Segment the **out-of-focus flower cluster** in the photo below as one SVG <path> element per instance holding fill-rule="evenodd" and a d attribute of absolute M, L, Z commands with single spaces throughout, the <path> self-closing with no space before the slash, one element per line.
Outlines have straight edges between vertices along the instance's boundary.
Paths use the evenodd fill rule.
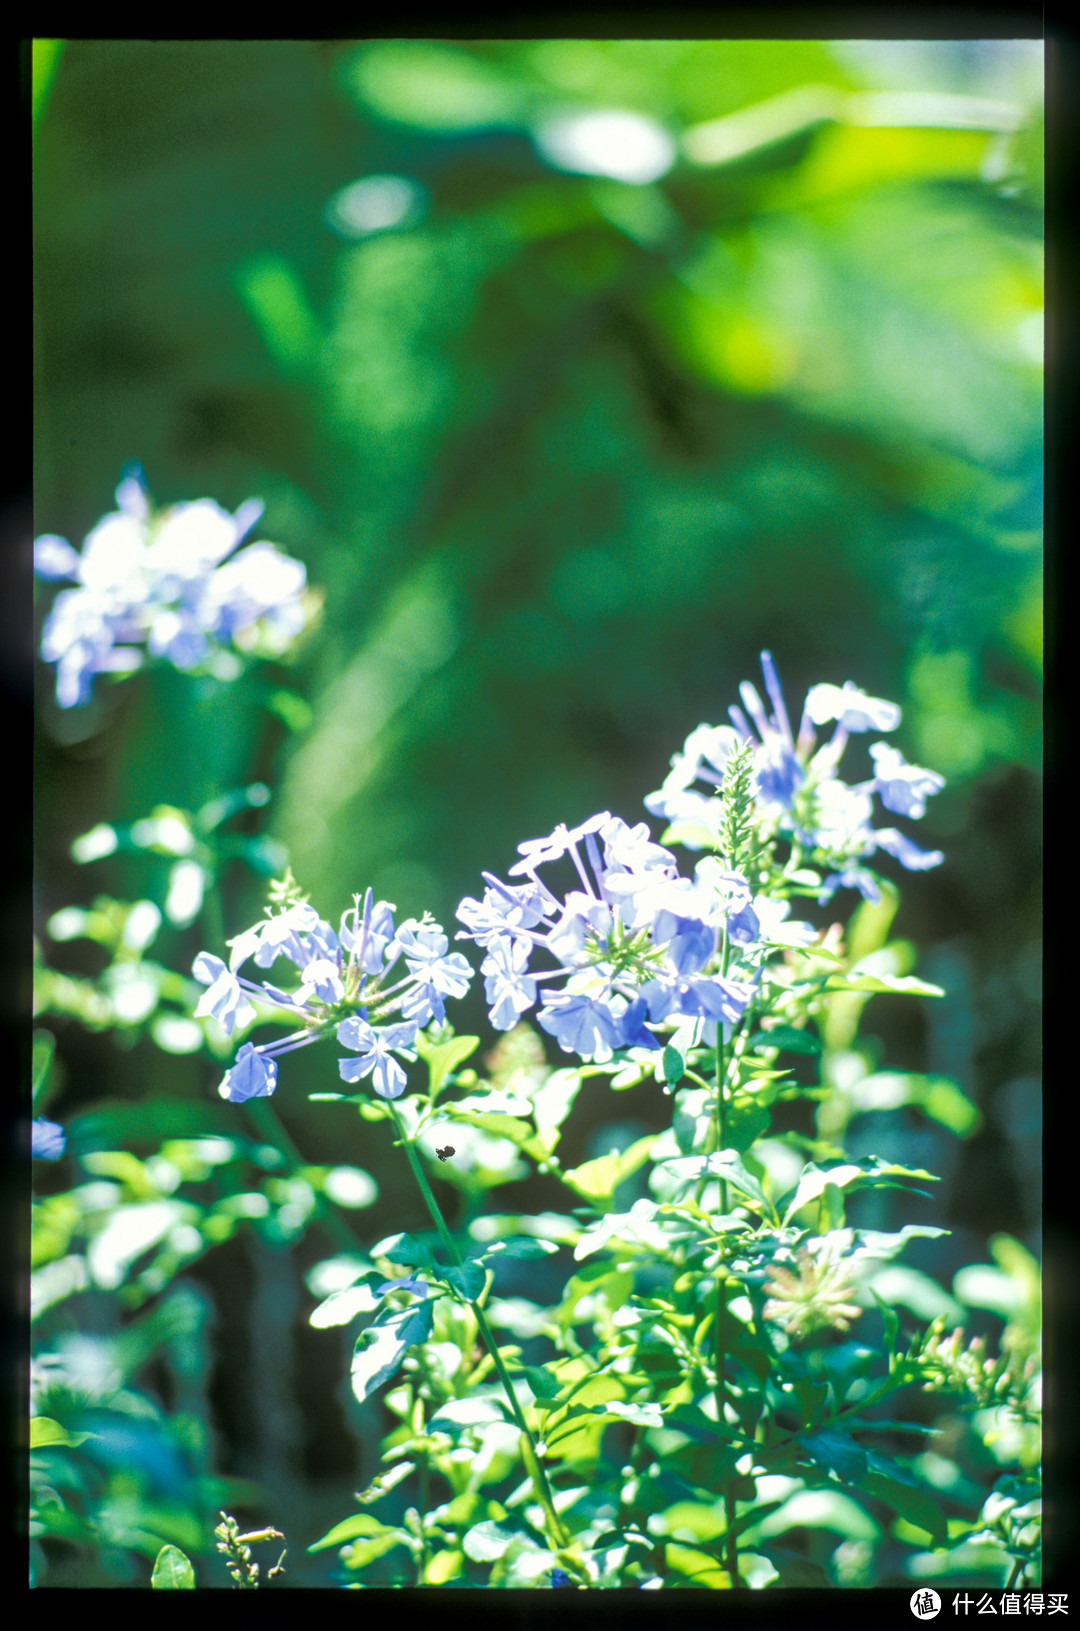
<path fill-rule="evenodd" d="M 845 1331 L 862 1313 L 848 1269 L 835 1247 L 825 1243 L 815 1253 L 804 1246 L 798 1250 L 793 1267 L 774 1263 L 765 1289 L 770 1296 L 764 1307 L 765 1317 L 778 1323 L 793 1336 L 804 1336 L 821 1329 Z"/>
<path fill-rule="evenodd" d="M 271 543 L 256 540 L 239 547 L 258 522 L 264 505 L 251 499 L 231 515 L 209 498 L 154 511 L 140 472 L 127 473 L 115 491 L 117 509 L 104 516 L 86 537 L 81 552 L 60 536 L 45 534 L 34 541 L 34 567 L 39 578 L 74 581 L 75 587 L 60 590 L 46 619 L 41 640 L 41 657 L 56 665 L 56 697 L 61 707 L 71 708 L 88 702 L 97 673 L 127 674 L 155 658 L 187 671 L 206 671 L 228 680 L 239 674 L 242 657 L 279 657 L 288 651 L 316 611 L 319 597 L 306 587 L 306 568 Z"/>
<path fill-rule="evenodd" d="M 445 997 L 462 997 L 473 974 L 464 956 L 449 951 L 447 937 L 432 919 L 410 919 L 395 928 L 392 905 L 375 901 L 369 888 L 361 908 L 359 896 L 341 918 L 337 932 L 296 892 L 263 920 L 232 939 L 229 966 L 212 954 L 200 952 L 192 966 L 196 978 L 208 987 L 195 1011 L 197 1017 L 212 1016 L 227 1034 L 256 1020 L 259 1008 L 268 1006 L 279 1016 L 298 1022 L 301 1029 L 266 1045 L 245 1042 L 219 1088 L 221 1096 L 234 1102 L 271 1095 L 277 1083 L 277 1056 L 313 1042 L 332 1031 L 343 1046 L 358 1056 L 339 1060 L 341 1078 L 354 1083 L 370 1075 L 377 1093 L 389 1099 L 401 1095 L 407 1078 L 397 1058 L 414 1059 L 417 1033 L 428 1024 L 445 1020 Z M 251 958 L 264 970 L 283 957 L 300 973 L 300 983 L 292 992 L 239 976 L 235 971 Z M 391 971 L 399 963 L 398 978 L 391 982 Z"/>
<path fill-rule="evenodd" d="M 646 809 L 677 827 L 679 840 L 690 848 L 702 848 L 719 839 L 723 803 L 714 795 L 723 787 L 727 762 L 742 741 L 753 748 L 755 794 L 763 832 L 789 841 L 797 858 L 826 872 L 819 899 L 824 904 L 839 887 L 855 887 L 867 900 L 878 901 L 881 890 L 864 863 L 880 849 L 909 869 L 924 870 L 942 862 L 942 852 L 923 850 L 896 827 L 874 828 L 874 794 L 889 812 L 918 820 L 925 812 L 926 799 L 945 784 L 940 774 L 907 763 L 902 754 L 887 742 L 874 742 L 869 749 L 875 775 L 852 786 L 838 776 L 838 764 L 851 733 L 895 730 L 902 714 L 894 703 L 869 697 L 851 683 L 814 685 L 807 694 L 797 735 L 793 734 L 775 666 L 768 651 L 761 658 L 770 714 L 752 683 L 739 686 L 743 708 L 729 708 L 730 725 L 700 725 L 688 737 L 661 788 L 644 799 Z M 815 727 L 836 722 L 828 741 L 818 747 Z"/>

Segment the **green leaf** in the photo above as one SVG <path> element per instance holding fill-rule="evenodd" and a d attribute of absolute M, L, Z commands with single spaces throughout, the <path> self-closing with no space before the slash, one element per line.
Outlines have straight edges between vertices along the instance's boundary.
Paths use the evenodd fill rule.
<path fill-rule="evenodd" d="M 431 1246 L 424 1240 L 414 1235 L 402 1232 L 386 1238 L 373 1247 L 371 1255 L 376 1258 L 384 1257 L 395 1263 L 411 1267 L 422 1267 L 442 1273 L 434 1258 Z"/>
<path fill-rule="evenodd" d="M 892 1110 L 908 1104 L 918 1107 L 925 1114 L 958 1136 L 967 1137 L 976 1130 L 981 1120 L 980 1111 L 950 1078 L 915 1073 L 879 1072 L 860 1079 L 847 1090 L 852 1106 L 856 1113 L 878 1110 Z"/>
<path fill-rule="evenodd" d="M 808 1163 L 792 1193 L 784 1217 L 784 1224 L 788 1223 L 802 1207 L 821 1196 L 830 1183 L 842 1190 L 858 1185 L 868 1184 L 880 1187 L 905 1187 L 887 1182 L 892 1178 L 918 1178 L 936 1181 L 935 1175 L 923 1169 L 912 1169 L 874 1157 L 868 1157 L 855 1162 L 839 1163 L 820 1168 L 813 1162 Z"/>
<path fill-rule="evenodd" d="M 563 1386 L 546 1368 L 538 1366 L 523 1366 L 522 1371 L 535 1398 L 542 1402 L 553 1400 L 559 1397 Z"/>
<path fill-rule="evenodd" d="M 808 1451 L 816 1463 L 827 1471 L 834 1473 L 845 1483 L 856 1482 L 867 1470 L 867 1453 L 852 1437 L 850 1433 L 841 1428 L 834 1427 L 821 1429 L 812 1433 L 799 1435 L 799 1441 Z"/>
<path fill-rule="evenodd" d="M 522 1119 L 498 1112 L 480 1112 L 462 1109 L 449 1102 L 442 1109 L 441 1113 L 455 1120 L 467 1123 L 493 1135 L 507 1139 L 520 1147 L 528 1143 L 535 1135 L 532 1126 Z"/>
<path fill-rule="evenodd" d="M 695 849 L 715 850 L 717 846 L 716 834 L 702 824 L 687 820 L 683 820 L 671 824 L 666 828 L 661 841 L 664 845 L 678 844 Z"/>
<path fill-rule="evenodd" d="M 767 1048 L 810 1055 L 820 1054 L 822 1046 L 820 1040 L 808 1031 L 784 1025 L 780 1025 L 764 1031 L 757 1031 L 749 1038 L 749 1046 L 756 1049 Z"/>
<path fill-rule="evenodd" d="M 864 973 L 851 975 L 841 974 L 828 975 L 823 988 L 828 992 L 854 992 L 911 994 L 941 997 L 945 995 L 944 989 L 910 976 L 897 976 Z"/>
<path fill-rule="evenodd" d="M 415 1045 L 418 1054 L 428 1066 L 431 1097 L 435 1098 L 452 1071 L 470 1057 L 479 1045 L 481 1038 L 473 1036 L 454 1036 L 444 1040 L 435 1041 L 422 1031 L 417 1034 Z"/>
<path fill-rule="evenodd" d="M 520 1236 L 502 1240 L 497 1240 L 485 1248 L 474 1260 L 479 1263 L 485 1263 L 494 1256 L 503 1256 L 515 1259 L 524 1259 L 550 1255 L 558 1252 L 559 1246 L 553 1241 Z"/>
<path fill-rule="evenodd" d="M 607 1405 L 607 1413 L 641 1427 L 662 1427 L 665 1422 L 659 1405 L 655 1403 L 626 1402 L 612 1399 Z"/>
<path fill-rule="evenodd" d="M 358 1538 L 375 1538 L 391 1534 L 398 1535 L 400 1531 L 384 1524 L 370 1514 L 354 1514 L 336 1525 L 322 1538 L 308 1546 L 308 1552 L 315 1552 L 337 1546 Z"/>
<path fill-rule="evenodd" d="M 845 1211 L 843 1192 L 835 1183 L 829 1182 L 825 1186 L 820 1197 L 818 1223 L 818 1233 L 823 1234 L 844 1227 Z"/>
<path fill-rule="evenodd" d="M 288 729 L 295 733 L 307 730 L 312 723 L 313 711 L 310 704 L 299 694 L 287 688 L 277 688 L 264 696 L 264 704 L 267 709 L 281 719 Z"/>
<path fill-rule="evenodd" d="M 685 1577 L 697 1586 L 715 1589 L 726 1589 L 732 1586 L 731 1577 L 718 1561 L 707 1553 L 685 1545 L 670 1542 L 665 1545 L 665 1558 L 669 1567 Z"/>
<path fill-rule="evenodd" d="M 664 1170 L 685 1184 L 693 1183 L 706 1174 L 721 1179 L 755 1202 L 761 1210 L 771 1213 L 771 1207 L 758 1180 L 747 1168 L 737 1153 L 730 1148 L 707 1156 L 699 1155 L 669 1158 L 659 1164 Z"/>
<path fill-rule="evenodd" d="M 474 1302 L 482 1293 L 486 1279 L 485 1271 L 481 1264 L 474 1261 L 461 1266 L 453 1265 L 438 1271 L 442 1279 L 468 1302 Z"/>
<path fill-rule="evenodd" d="M 48 1084 L 55 1046 L 55 1039 L 51 1032 L 40 1028 L 33 1033 L 32 1044 L 32 1099 L 36 1109 L 42 1092 Z"/>
<path fill-rule="evenodd" d="M 151 1579 L 151 1587 L 155 1589 L 194 1589 L 196 1584 L 194 1569 L 190 1561 L 182 1551 L 174 1545 L 166 1544 L 158 1552 Z"/>
<path fill-rule="evenodd" d="M 636 1141 L 624 1151 L 614 1151 L 586 1162 L 574 1169 L 564 1172 L 563 1177 L 580 1195 L 598 1205 L 604 1205 L 610 1202 L 618 1185 L 641 1167 L 648 1158 L 657 1134 L 650 1134 Z"/>
<path fill-rule="evenodd" d="M 741 1096 L 726 1110 L 724 1126 L 724 1138 L 727 1145 L 743 1154 L 769 1129 L 771 1118 L 768 1108 L 756 1098 Z"/>
<path fill-rule="evenodd" d="M 445 1432 L 456 1439 L 465 1427 L 485 1427 L 494 1422 L 506 1421 L 501 1398 L 487 1395 L 474 1395 L 458 1399 L 447 1400 L 428 1421 L 427 1427 L 429 1432 Z"/>
<path fill-rule="evenodd" d="M 670 1085 L 676 1085 L 685 1076 L 685 1058 L 676 1047 L 669 1043 L 663 1048 L 662 1063 L 664 1080 Z"/>
<path fill-rule="evenodd" d="M 89 1432 L 69 1432 L 59 1423 L 49 1417 L 35 1416 L 30 1418 L 30 1450 L 52 1447 L 76 1448 L 88 1439 L 98 1436 Z"/>
<path fill-rule="evenodd" d="M 429 1338 L 432 1327 L 434 1299 L 429 1299 L 409 1309 L 396 1311 L 369 1327 L 358 1339 L 351 1366 L 351 1384 L 358 1401 L 362 1403 L 397 1371 L 409 1347 Z"/>
<path fill-rule="evenodd" d="M 887 1459 L 869 1452 L 869 1469 L 856 1481 L 864 1493 L 882 1501 L 908 1522 L 927 1533 L 933 1546 L 945 1545 L 948 1538 L 948 1527 L 945 1514 L 935 1498 L 928 1490 L 909 1481 L 909 1476 Z"/>
<path fill-rule="evenodd" d="M 485 1520 L 473 1526 L 464 1537 L 463 1544 L 464 1551 L 469 1558 L 477 1562 L 491 1562 L 503 1556 L 517 1536 L 514 1531 L 502 1528 L 498 1523 L 492 1520 Z"/>
<path fill-rule="evenodd" d="M 314 1309 L 309 1316 L 309 1324 L 315 1329 L 324 1329 L 346 1324 L 362 1314 L 372 1312 L 379 1307 L 381 1301 L 370 1284 L 364 1283 L 331 1294 Z"/>

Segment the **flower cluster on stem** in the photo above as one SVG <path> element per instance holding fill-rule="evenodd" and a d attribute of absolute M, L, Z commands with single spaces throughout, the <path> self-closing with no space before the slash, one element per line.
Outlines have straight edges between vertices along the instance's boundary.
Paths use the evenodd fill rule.
<path fill-rule="evenodd" d="M 97 673 L 129 673 L 155 658 L 187 671 L 207 671 L 227 680 L 240 672 L 240 656 L 280 656 L 292 646 L 313 614 L 317 598 L 306 588 L 306 567 L 267 541 L 244 542 L 262 515 L 263 502 L 252 498 L 231 515 L 209 498 L 154 511 L 138 468 L 123 477 L 115 492 L 117 509 L 105 515 L 86 537 L 81 552 L 60 536 L 45 533 L 34 541 L 34 569 L 41 579 L 76 583 L 58 593 L 43 627 L 40 655 L 55 666 L 58 705 L 67 709 L 88 702 Z"/>
<path fill-rule="evenodd" d="M 521 859 L 508 870 L 524 884 L 509 884 L 485 872 L 487 888 L 481 901 L 466 897 L 458 906 L 459 939 L 472 939 L 485 950 L 482 966 L 492 1025 L 506 1031 L 538 1003 L 537 1022 L 566 1050 L 588 1060 L 606 1061 L 617 1048 L 663 1046 L 654 1028 L 692 1017 L 702 1040 L 712 1045 L 721 1030 L 737 1024 L 752 997 L 753 958 L 730 975 L 716 966 L 721 946 L 749 951 L 762 941 L 758 908 L 745 877 L 709 856 L 698 864 L 693 880 L 679 875 L 673 854 L 652 840 L 645 822 L 633 827 L 604 811 L 571 830 L 561 825 L 548 837 L 519 844 Z M 580 884 L 561 898 L 539 877 L 539 867 L 569 856 Z M 533 954 L 545 955 L 554 966 L 533 967 Z"/>
<path fill-rule="evenodd" d="M 839 762 L 851 734 L 894 730 L 901 720 L 901 709 L 891 702 L 867 696 L 851 682 L 813 685 L 806 696 L 797 735 L 793 733 L 775 665 L 767 650 L 760 657 L 771 714 L 753 684 L 740 685 L 742 705 L 729 708 L 730 725 L 698 725 L 671 761 L 671 769 L 661 788 L 644 799 L 646 810 L 678 826 L 680 841 L 693 849 L 720 843 L 723 806 L 714 796 L 724 785 L 728 766 L 741 742 L 752 748 L 754 768 L 754 793 L 763 829 L 790 843 L 794 863 L 806 862 L 825 872 L 818 900 L 824 904 L 840 887 L 853 887 L 871 902 L 880 899 L 879 886 L 865 863 L 880 849 L 910 870 L 923 870 L 941 864 L 942 852 L 924 850 L 896 827 L 873 827 L 875 794 L 887 811 L 917 820 L 924 814 L 927 797 L 941 789 L 945 781 L 938 773 L 909 764 L 893 745 L 877 741 L 868 747 L 875 775 L 851 786 L 838 777 Z M 815 728 L 834 721 L 833 733 L 819 747 Z"/>
<path fill-rule="evenodd" d="M 461 997 L 473 974 L 464 956 L 450 951 L 446 935 L 428 916 L 394 925 L 394 906 L 374 899 L 371 889 L 342 915 L 337 931 L 305 900 L 286 888 L 279 908 L 228 942 L 232 950 L 228 965 L 211 953 L 200 952 L 193 965 L 194 976 L 208 988 L 195 1010 L 197 1017 L 212 1016 L 227 1034 L 256 1020 L 259 1009 L 268 1006 L 279 1016 L 295 1022 L 298 1028 L 279 1040 L 262 1044 L 244 1043 L 219 1088 L 221 1096 L 234 1102 L 271 1095 L 276 1087 L 278 1057 L 332 1033 L 353 1056 L 339 1059 L 340 1077 L 352 1083 L 369 1076 L 377 1094 L 392 1100 L 403 1092 L 407 1078 L 399 1060 L 414 1058 L 417 1033 L 432 1022 L 444 1022 L 446 996 Z M 299 984 L 291 991 L 241 976 L 237 971 L 252 958 L 259 968 L 269 968 L 282 957 L 299 973 Z"/>

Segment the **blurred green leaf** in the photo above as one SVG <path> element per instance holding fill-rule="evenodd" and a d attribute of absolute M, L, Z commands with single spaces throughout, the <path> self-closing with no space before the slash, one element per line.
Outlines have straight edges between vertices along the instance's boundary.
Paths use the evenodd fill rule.
<path fill-rule="evenodd" d="M 163 1546 L 156 1557 L 150 1584 L 153 1589 L 194 1589 L 196 1585 L 195 1573 L 189 1558 L 178 1548 L 169 1544 Z"/>

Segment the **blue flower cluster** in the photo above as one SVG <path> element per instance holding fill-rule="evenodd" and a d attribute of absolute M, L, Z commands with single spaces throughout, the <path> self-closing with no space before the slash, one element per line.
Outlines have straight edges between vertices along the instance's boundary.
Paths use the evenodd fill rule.
<path fill-rule="evenodd" d="M 730 725 L 696 727 L 672 762 L 663 786 L 644 800 L 647 811 L 680 827 L 679 840 L 689 848 L 700 848 L 719 835 L 722 805 L 715 795 L 723 785 L 727 760 L 741 741 L 753 745 L 755 796 L 764 829 L 789 840 L 805 860 L 828 870 L 818 900 L 824 904 L 839 887 L 855 887 L 871 902 L 881 897 L 874 875 L 862 864 L 880 849 L 912 871 L 940 865 L 942 852 L 923 850 L 896 827 L 873 828 L 873 795 L 890 812 L 917 819 L 924 814 L 927 797 L 945 786 L 941 775 L 907 763 L 901 753 L 885 741 L 869 747 L 875 776 L 850 787 L 837 776 L 838 763 L 851 733 L 894 730 L 902 715 L 896 704 L 867 696 L 851 683 L 813 685 L 806 698 L 797 735 L 793 734 L 775 666 L 769 652 L 762 652 L 761 660 L 770 714 L 752 683 L 739 686 L 743 708 L 729 708 Z M 828 741 L 818 747 L 815 727 L 836 722 Z"/>
<path fill-rule="evenodd" d="M 264 506 L 250 499 L 231 515 L 208 498 L 154 512 L 140 473 L 127 474 L 114 494 L 118 508 L 103 517 L 87 536 L 80 554 L 63 538 L 48 533 L 34 540 L 34 567 L 40 578 L 75 581 L 76 586 L 59 592 L 42 629 L 41 656 L 56 665 L 56 696 L 61 707 L 70 708 L 88 702 L 96 673 L 127 673 L 142 666 L 150 656 L 185 670 L 205 669 L 231 679 L 239 672 L 239 654 L 277 657 L 289 649 L 310 618 L 312 605 L 303 565 L 266 541 L 238 547 L 257 523 Z"/>
<path fill-rule="evenodd" d="M 392 905 L 375 901 L 369 888 L 361 908 L 359 897 L 342 917 L 337 933 L 306 901 L 293 901 L 230 941 L 230 965 L 210 953 L 199 953 L 192 968 L 196 978 L 208 987 L 195 1011 L 197 1016 L 212 1016 L 227 1034 L 257 1018 L 257 1004 L 267 1005 L 300 1024 L 300 1029 L 275 1042 L 257 1045 L 245 1041 L 218 1089 L 222 1097 L 234 1102 L 272 1095 L 276 1085 L 278 1056 L 313 1042 L 333 1030 L 340 1043 L 358 1057 L 339 1060 L 340 1077 L 353 1083 L 371 1075 L 376 1093 L 393 1100 L 406 1086 L 406 1075 L 395 1056 L 414 1059 L 416 1035 L 425 1025 L 445 1020 L 445 998 L 464 996 L 473 972 L 463 955 L 449 952 L 448 939 L 434 921 L 410 919 L 395 928 Z M 236 970 L 251 958 L 264 970 L 283 956 L 300 972 L 300 983 L 292 992 L 237 976 Z M 400 960 L 406 971 L 388 985 L 389 973 Z"/>
<path fill-rule="evenodd" d="M 752 996 L 752 981 L 708 970 L 720 948 L 750 948 L 763 939 L 758 909 L 745 879 L 709 857 L 698 864 L 693 881 L 679 876 L 672 853 L 653 842 L 645 822 L 633 827 L 604 811 L 571 830 L 561 825 L 550 836 L 518 845 L 522 858 L 508 872 L 528 881 L 512 886 L 487 873 L 483 900 L 462 899 L 456 914 L 465 927 L 456 938 L 473 940 L 485 949 L 482 969 L 492 1025 L 506 1031 L 539 1001 L 538 1022 L 565 1050 L 602 1063 L 619 1048 L 663 1046 L 648 1026 L 692 1015 L 704 1040 L 714 1044 L 719 1026 L 736 1025 Z M 569 855 L 581 886 L 559 898 L 539 877 L 537 868 Z M 535 951 L 547 953 L 555 966 L 535 971 L 529 964 Z"/>

